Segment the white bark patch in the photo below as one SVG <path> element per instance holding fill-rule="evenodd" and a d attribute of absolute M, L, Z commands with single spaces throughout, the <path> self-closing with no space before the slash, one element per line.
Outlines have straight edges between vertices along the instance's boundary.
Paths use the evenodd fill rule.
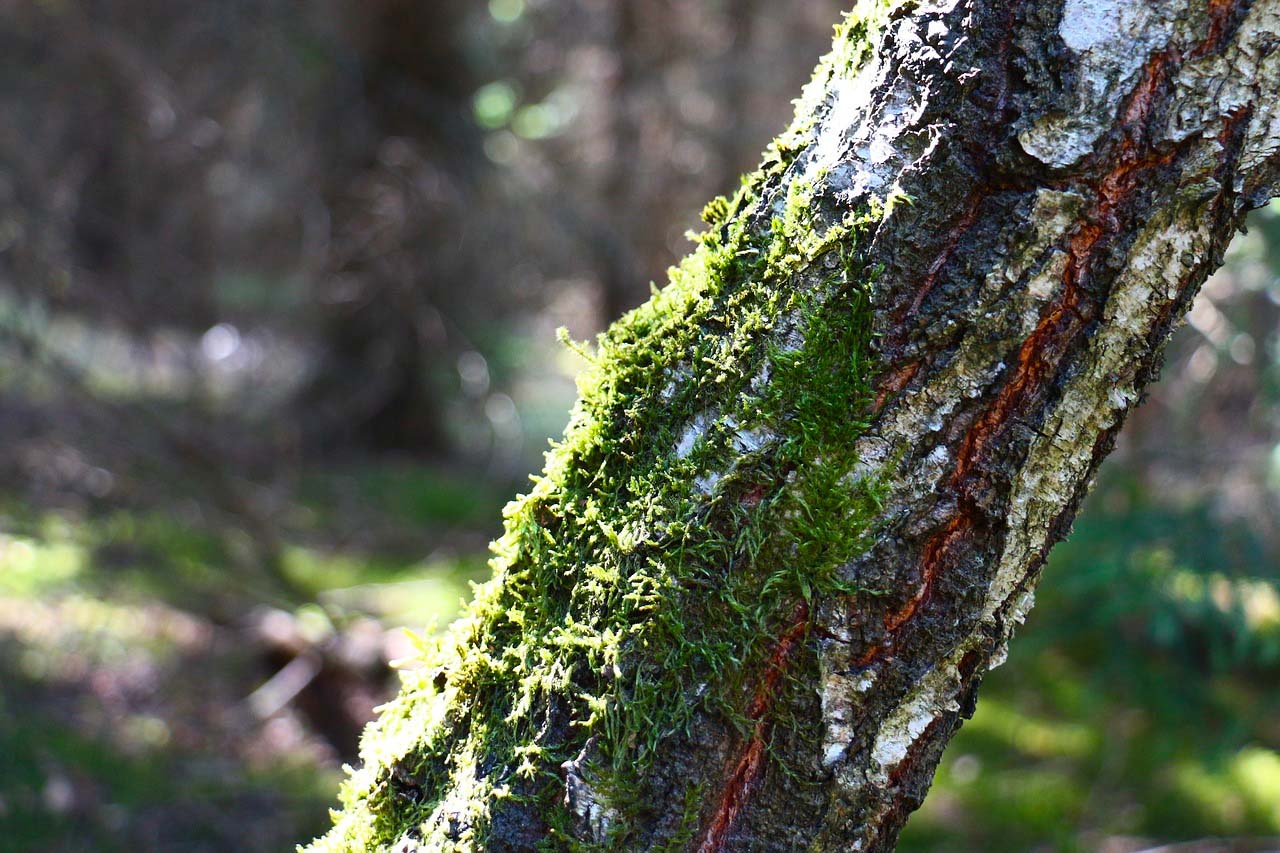
<path fill-rule="evenodd" d="M 873 669 L 854 674 L 832 673 L 823 678 L 820 692 L 825 726 L 823 748 L 823 765 L 829 767 L 837 763 L 844 755 L 855 734 L 852 722 L 853 710 L 859 703 L 859 696 L 869 691 L 875 682 L 877 674 Z"/>
<path fill-rule="evenodd" d="M 588 831 L 592 840 L 601 841 L 609 837 L 610 830 L 619 817 L 617 810 L 603 804 L 599 795 L 579 773 L 579 766 L 582 756 L 578 760 L 567 761 L 561 766 L 566 773 L 565 804 Z"/>
<path fill-rule="evenodd" d="M 1109 398 L 1111 403 L 1114 408 L 1118 410 L 1126 410 L 1133 401 L 1137 399 L 1138 395 L 1132 388 L 1127 388 L 1118 386 L 1110 391 Z"/>
<path fill-rule="evenodd" d="M 741 427 L 735 418 L 729 417 L 725 421 L 729 429 L 733 430 L 732 440 L 735 448 L 741 453 L 750 453 L 758 450 L 777 437 L 775 433 L 760 427 L 750 428 Z"/>
<path fill-rule="evenodd" d="M 886 718 L 878 732 L 870 753 L 873 761 L 871 782 L 883 784 L 892 772 L 908 755 L 912 746 L 938 717 L 945 713 L 959 713 L 959 704 L 956 697 L 962 680 L 956 665 L 959 656 L 953 654 L 952 658 L 927 673 L 918 684 Z"/>
<path fill-rule="evenodd" d="M 682 434 L 675 449 L 677 459 L 685 459 L 690 455 L 700 439 L 705 436 L 711 422 L 710 416 L 705 413 L 696 414 Z"/>
<path fill-rule="evenodd" d="M 862 69 L 854 78 L 835 83 L 831 108 L 822 121 L 802 180 L 812 185 L 824 174 L 829 174 L 851 195 L 880 192 L 885 185 L 885 179 L 875 171 L 858 164 L 841 165 L 841 161 L 854 146 L 848 139 L 867 128 L 867 123 L 858 123 L 869 114 L 872 95 L 879 83 L 883 70 L 878 57 L 872 64 Z M 856 147 L 865 163 L 870 160 L 870 152 L 864 144 Z"/>
<path fill-rule="evenodd" d="M 681 364 L 673 368 L 667 368 L 666 375 L 668 380 L 660 392 L 659 396 L 662 402 L 669 403 L 673 400 L 678 392 L 692 376 L 692 372 L 687 365 Z"/>
<path fill-rule="evenodd" d="M 1077 54 L 1079 69 L 1077 87 L 1072 93 L 1073 106 L 1064 112 L 1046 115 L 1019 135 L 1019 141 L 1027 153 L 1048 165 L 1063 168 L 1074 164 L 1093 150 L 1098 140 L 1114 122 L 1122 95 L 1133 87 L 1137 74 L 1153 53 L 1167 45 L 1173 31 L 1173 20 L 1150 5 L 1148 0 L 1066 0 L 1058 33 L 1066 46 Z"/>
<path fill-rule="evenodd" d="M 1027 589 L 1018 599 L 1015 603 L 1011 611 L 1011 619 L 1012 623 L 1020 625 L 1024 623 L 1028 614 L 1033 607 L 1035 602 L 1035 593 L 1033 589 Z"/>
<path fill-rule="evenodd" d="M 772 368 L 770 359 L 765 358 L 756 374 L 750 381 L 749 387 L 752 394 L 757 396 L 762 395 L 768 386 L 772 373 Z"/>
<path fill-rule="evenodd" d="M 948 462 L 949 458 L 949 451 L 945 445 L 940 445 L 927 455 L 925 463 L 931 466 L 938 465 L 942 465 Z"/>
<path fill-rule="evenodd" d="M 695 488 L 701 493 L 705 495 L 710 495 L 718 484 L 724 477 L 724 473 L 712 471 L 696 477 L 694 481 Z"/>
<path fill-rule="evenodd" d="M 1274 3 L 1256 2 L 1251 6 L 1234 39 L 1222 52 L 1210 52 L 1187 63 L 1178 71 L 1173 109 L 1169 110 L 1165 134 L 1170 140 L 1179 141 L 1198 135 L 1211 136 L 1219 130 L 1225 117 L 1252 104 L 1258 106 L 1259 92 L 1273 91 L 1280 76 L 1280 55 L 1270 48 L 1280 30 L 1280 11 Z M 1241 179 L 1280 149 L 1280 110 L 1264 108 L 1254 110 L 1246 130 L 1237 178 Z"/>
<path fill-rule="evenodd" d="M 681 435 L 674 450 L 677 459 L 686 459 L 692 454 L 700 441 L 706 438 L 713 428 L 723 428 L 729 432 L 729 442 L 732 449 L 740 456 L 757 451 L 779 438 L 777 433 L 760 427 L 749 428 L 741 427 L 735 417 L 729 416 L 718 422 L 712 414 L 704 412 L 695 415 Z M 741 460 L 734 460 L 727 469 L 705 471 L 695 476 L 693 481 L 696 490 L 705 495 L 710 495 L 721 480 Z"/>
<path fill-rule="evenodd" d="M 1066 46 L 1077 52 L 1089 52 L 1096 48 L 1105 49 L 1112 46 L 1118 37 L 1126 30 L 1132 30 L 1133 18 L 1140 13 L 1131 0 L 1065 0 L 1059 32 Z M 1125 17 L 1130 19 L 1125 26 Z"/>
<path fill-rule="evenodd" d="M 1241 105 L 1257 102 L 1257 91 L 1274 91 L 1280 76 L 1280 56 L 1271 47 L 1280 29 L 1280 11 L 1274 3 L 1255 3 L 1250 9 L 1236 41 L 1241 48 L 1228 54 L 1232 69 L 1219 85 L 1232 91 L 1230 97 Z M 1262 108 L 1254 111 L 1246 132 L 1235 189 L 1239 190 L 1245 175 L 1260 166 L 1280 149 L 1280 109 Z M 1227 112 L 1227 107 L 1218 107 L 1221 113 Z"/>
<path fill-rule="evenodd" d="M 390 849 L 396 853 L 421 853 L 424 849 L 419 841 L 409 834 L 406 834 L 396 840 Z"/>
<path fill-rule="evenodd" d="M 928 704 L 921 703 L 906 706 L 910 714 L 903 721 L 887 731 L 883 731 L 877 740 L 872 753 L 873 757 L 886 772 L 897 766 L 907 755 L 910 747 L 936 718 L 938 710 Z"/>
<path fill-rule="evenodd" d="M 1039 323 L 1044 306 L 1061 288 L 1069 261 L 1068 255 L 1062 251 L 1053 248 L 1043 268 L 1027 282 L 1026 295 L 1021 306 L 1021 329 L 1024 336 L 1030 334 Z"/>
<path fill-rule="evenodd" d="M 1075 227 L 1086 200 L 1076 192 L 1041 189 L 1036 195 L 1030 217 L 1033 224 L 1031 235 L 1011 248 L 1010 256 L 1007 262 L 999 266 L 987 279 L 987 287 L 997 291 L 1002 290 L 1006 282 L 1016 282 L 1038 263 L 1048 249 L 1061 243 L 1062 239 L 1070 229 Z"/>
<path fill-rule="evenodd" d="M 674 450 L 677 459 L 687 459 L 698 445 L 706 436 L 715 422 L 713 415 L 703 412 L 695 415 L 682 433 Z M 723 471 L 708 471 L 694 477 L 693 483 L 696 490 L 705 495 L 710 495 L 724 475 Z"/>
<path fill-rule="evenodd" d="M 833 82 L 830 107 L 820 123 L 801 180 L 813 185 L 825 174 L 833 187 L 850 200 L 870 196 L 886 197 L 906 162 L 896 142 L 903 132 L 918 125 L 925 105 L 918 85 L 901 77 L 895 79 L 890 90 L 885 92 L 886 76 L 892 68 L 878 54 L 852 78 Z M 894 36 L 901 52 L 917 51 L 926 39 L 920 31 L 921 23 L 912 16 L 897 22 Z M 934 27 L 930 34 L 933 40 L 945 39 L 947 32 Z M 879 104 L 872 101 L 878 94 Z"/>
<path fill-rule="evenodd" d="M 1050 269 L 1050 274 L 1037 276 L 1030 281 L 1028 287 L 1028 293 L 1035 299 L 1042 302 L 1046 302 L 1052 298 L 1059 288 L 1062 281 L 1062 270 L 1053 265 Z M 1058 253 L 1066 261 L 1065 253 Z"/>

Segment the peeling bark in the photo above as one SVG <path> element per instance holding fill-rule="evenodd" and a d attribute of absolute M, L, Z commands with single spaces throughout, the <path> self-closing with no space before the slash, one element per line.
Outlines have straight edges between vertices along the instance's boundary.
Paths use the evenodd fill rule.
<path fill-rule="evenodd" d="M 927 790 L 940 756 L 1029 607 L 1045 554 L 1065 532 L 1125 417 L 1159 369 L 1163 344 L 1250 208 L 1267 200 L 1275 188 L 1280 139 L 1280 0 L 948 0 L 876 5 L 878 24 L 848 27 L 771 161 L 715 225 L 753 251 L 778 240 L 794 198 L 804 198 L 813 239 L 783 240 L 778 260 L 726 275 L 710 292 L 716 309 L 692 317 L 694 345 L 653 360 L 653 382 L 625 386 L 609 409 L 584 406 L 575 422 L 621 435 L 604 457 L 581 452 L 551 464 L 532 516 L 550 543 L 564 540 L 563 509 L 574 467 L 599 466 L 598 480 L 645 464 L 696 465 L 681 501 L 698 525 L 735 535 L 772 507 L 763 535 L 802 543 L 807 498 L 786 505 L 836 452 L 837 440 L 788 456 L 804 416 L 787 411 L 749 424 L 742 400 L 768 399 L 778 383 L 823 384 L 827 377 L 782 373 L 787 353 L 809 353 L 821 312 L 836 310 L 860 282 L 870 297 L 875 368 L 868 394 L 849 396 L 851 451 L 836 490 L 876 481 L 875 516 L 855 555 L 840 560 L 832 580 L 810 584 L 801 565 L 797 587 L 761 584 L 763 635 L 745 638 L 732 674 L 695 661 L 668 702 L 685 710 L 622 793 L 606 766 L 633 747 L 551 688 L 534 691 L 530 710 L 442 665 L 434 672 L 457 690 L 412 685 L 366 741 L 365 766 L 348 788 L 346 814 L 317 849 L 387 848 L 389 843 L 498 850 L 586 847 L 699 850 L 888 850 Z M 641 554 L 685 590 L 719 582 L 685 568 L 684 543 L 643 525 L 620 518 L 592 556 L 627 577 Z M 599 662 L 585 652 L 565 678 L 607 708 L 632 694 L 613 685 L 662 667 L 668 650 L 625 640 Z M 555 768 L 530 770 L 523 788 L 476 724 L 475 707 L 494 703 L 541 722 L 523 752 Z M 813 550 L 771 550 L 766 544 L 729 548 L 724 584 L 772 558 L 783 563 Z M 520 604 L 504 591 L 539 554 L 521 539 L 499 570 L 492 601 Z M 711 620 L 733 610 L 684 592 L 664 604 Z M 604 375 L 637 341 L 620 331 L 600 351 Z M 749 317 L 764 318 L 752 345 L 715 347 Z M 504 636 L 492 617 L 456 642 L 482 644 Z M 701 363 L 716 354 L 727 392 L 718 397 Z M 592 567 L 567 566 L 566 601 Z M 672 423 L 650 428 L 642 413 L 669 409 Z M 685 416 L 674 405 L 690 387 L 699 403 Z M 807 302 L 779 303 L 778 294 L 811 293 Z M 876 33 L 864 51 L 855 40 Z"/>

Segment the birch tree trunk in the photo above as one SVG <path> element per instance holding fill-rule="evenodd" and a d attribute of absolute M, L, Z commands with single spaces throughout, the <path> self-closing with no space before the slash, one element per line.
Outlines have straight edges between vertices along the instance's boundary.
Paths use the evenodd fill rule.
<path fill-rule="evenodd" d="M 947 0 L 862 4 L 845 22 L 786 130 L 736 196 L 707 206 L 708 230 L 663 291 L 601 336 L 568 429 L 530 493 L 508 506 L 506 533 L 495 547 L 495 576 L 444 642 L 433 644 L 364 740 L 363 765 L 348 780 L 334 830 L 312 849 L 888 850 L 926 792 L 939 757 L 1029 606 L 1045 553 L 1064 533 L 1126 414 L 1158 371 L 1162 347 L 1248 210 L 1271 196 L 1280 141 L 1280 0 Z"/>

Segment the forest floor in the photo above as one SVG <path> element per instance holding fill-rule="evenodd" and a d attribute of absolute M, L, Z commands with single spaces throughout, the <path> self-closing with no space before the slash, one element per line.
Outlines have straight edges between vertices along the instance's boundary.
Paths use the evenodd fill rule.
<path fill-rule="evenodd" d="M 244 598 L 218 593 L 220 578 L 237 577 L 235 549 L 161 515 L 7 517 L 0 540 L 0 851 L 278 851 L 322 832 L 360 721 L 393 691 L 396 679 L 383 662 L 409 650 L 401 625 L 424 631 L 449 621 L 473 581 L 486 574 L 484 544 L 494 534 L 504 494 L 456 474 L 408 464 L 349 468 L 318 478 L 293 515 L 311 520 L 284 547 L 283 570 L 319 603 L 247 607 Z M 1040 603 L 1014 643 L 1008 662 L 988 677 L 977 710 L 949 749 L 931 795 L 901 841 L 902 850 L 1141 850 L 1158 843 L 1217 837 L 1248 839 L 1238 849 L 1267 849 L 1260 839 L 1280 836 L 1280 568 L 1258 541 L 1191 506 L 1172 510 L 1137 498 L 1133 487 L 1112 477 L 1090 501 L 1071 541 L 1056 551 L 1043 583 Z M 339 680 L 325 684 L 326 668 L 299 663 L 345 661 Z"/>

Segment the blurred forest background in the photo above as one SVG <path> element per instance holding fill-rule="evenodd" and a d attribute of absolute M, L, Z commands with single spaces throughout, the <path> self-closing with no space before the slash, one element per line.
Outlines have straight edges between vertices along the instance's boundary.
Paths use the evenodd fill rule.
<path fill-rule="evenodd" d="M 413 654 L 413 638 L 449 621 L 484 564 L 505 503 L 567 420 L 578 356 L 554 341 L 557 326 L 581 340 L 642 299 L 682 253 L 705 200 L 729 191 L 780 127 L 839 15 L 839 0 L 0 0 L 0 850 L 261 851 L 285 849 L 325 829 L 343 761 L 353 761 L 360 727 L 397 684 L 385 661 Z M 947 756 L 931 797 L 904 837 L 903 850 L 1136 850 L 1177 839 L 1280 837 L 1280 215 L 1260 210 L 1174 341 L 1163 379 L 1133 418 L 1069 542 L 1053 553 L 1038 606 Z"/>

